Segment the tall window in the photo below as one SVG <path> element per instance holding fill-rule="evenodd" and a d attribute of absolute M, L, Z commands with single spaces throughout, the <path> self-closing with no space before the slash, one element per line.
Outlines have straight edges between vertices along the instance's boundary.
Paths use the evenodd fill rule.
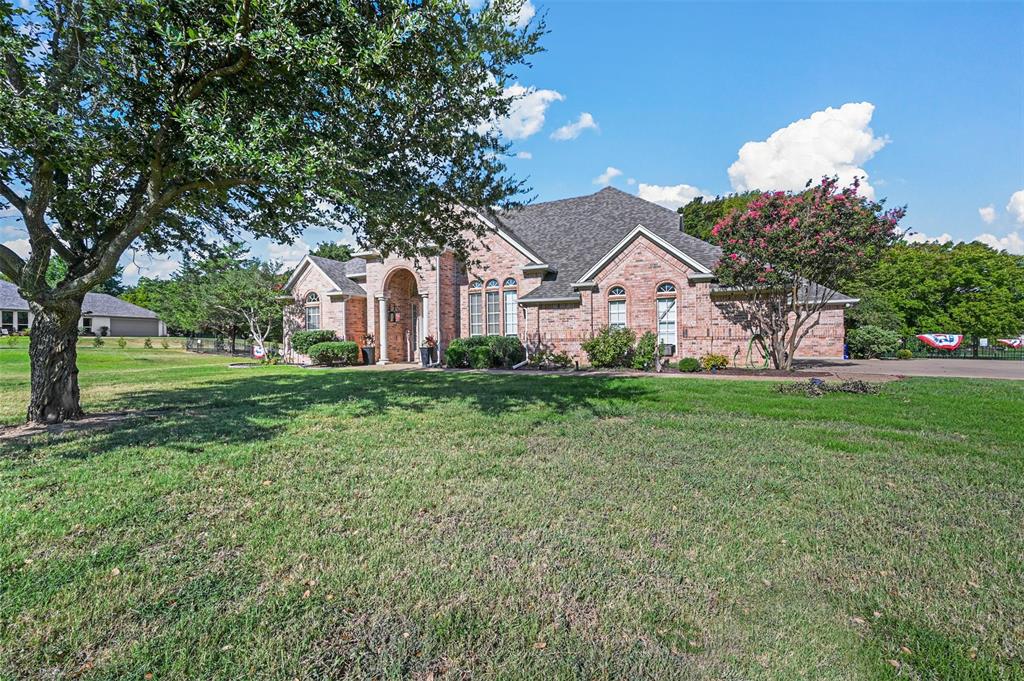
<path fill-rule="evenodd" d="M 609 289 L 608 300 L 608 325 L 615 328 L 624 328 L 627 326 L 626 319 L 626 292 L 624 288 L 620 286 L 616 286 Z"/>
<path fill-rule="evenodd" d="M 517 281 L 513 278 L 508 278 L 504 280 L 503 287 L 505 335 L 512 336 L 517 336 Z"/>
<path fill-rule="evenodd" d="M 307 294 L 305 301 L 305 326 L 306 330 L 320 330 L 320 296 L 315 292 L 311 292 Z"/>
<path fill-rule="evenodd" d="M 486 288 L 488 289 L 486 293 L 486 309 L 487 335 L 500 335 L 500 310 L 498 284 L 497 279 L 492 279 L 487 281 Z"/>
<path fill-rule="evenodd" d="M 657 289 L 657 314 L 658 340 L 659 344 L 668 344 L 675 345 L 677 341 L 676 325 L 677 327 L 676 288 L 672 283 L 666 282 L 659 285 Z"/>
<path fill-rule="evenodd" d="M 478 336 L 483 334 L 482 311 L 482 296 L 478 289 L 482 288 L 482 282 L 475 281 L 470 284 L 469 304 L 470 336 Z"/>

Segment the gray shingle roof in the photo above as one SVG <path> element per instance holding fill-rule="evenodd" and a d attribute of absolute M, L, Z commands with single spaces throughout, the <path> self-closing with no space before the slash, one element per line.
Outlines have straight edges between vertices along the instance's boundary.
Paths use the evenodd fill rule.
<path fill-rule="evenodd" d="M 101 316 L 156 319 L 158 315 L 152 311 L 138 306 L 110 295 L 97 293 L 86 293 L 82 308 L 83 312 L 96 316 Z M 28 304 L 18 293 L 17 286 L 5 281 L 0 281 L 0 310 L 29 310 Z"/>
<path fill-rule="evenodd" d="M 366 261 L 361 258 L 353 258 L 344 262 L 311 255 L 309 259 L 321 269 L 341 292 L 351 295 L 366 296 L 366 291 L 357 283 L 348 277 L 350 275 L 364 274 L 366 270 Z"/>
<path fill-rule="evenodd" d="M 571 284 L 576 281 L 640 224 L 707 268 L 712 270 L 721 254 L 720 248 L 679 231 L 679 216 L 676 212 L 619 190 L 609 187 L 590 195 L 530 205 L 518 211 L 501 213 L 491 216 L 497 225 L 538 255 L 548 264 L 557 268 L 557 272 L 547 274 L 540 285 L 522 300 L 567 297 L 574 294 Z"/>

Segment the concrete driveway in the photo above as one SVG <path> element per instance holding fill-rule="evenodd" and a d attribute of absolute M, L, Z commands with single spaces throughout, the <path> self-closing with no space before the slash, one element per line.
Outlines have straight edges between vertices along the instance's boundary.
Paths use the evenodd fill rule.
<path fill-rule="evenodd" d="M 830 360 L 820 361 L 808 360 L 799 362 L 799 370 L 817 371 L 828 370 L 843 378 L 852 378 L 876 376 L 918 376 L 1024 380 L 1024 361 L 1016 360 L 924 359 L 898 360 L 879 360 Z"/>

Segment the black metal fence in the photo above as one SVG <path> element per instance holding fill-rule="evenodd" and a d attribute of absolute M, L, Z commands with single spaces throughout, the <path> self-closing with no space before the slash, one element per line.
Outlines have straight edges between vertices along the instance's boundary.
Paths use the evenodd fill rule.
<path fill-rule="evenodd" d="M 996 337 L 978 337 L 964 336 L 960 346 L 954 350 L 944 350 L 932 348 L 917 338 L 910 337 L 903 340 L 903 348 L 909 350 L 914 358 L 977 359 L 1024 360 L 1024 347 L 1012 348 L 1000 343 Z M 895 357 L 897 353 L 892 353 L 885 356 L 890 358 Z"/>
<path fill-rule="evenodd" d="M 220 354 L 238 357 L 242 356 L 251 357 L 254 345 L 249 339 L 237 338 L 233 340 L 225 337 L 190 337 L 185 340 L 185 347 L 188 351 L 205 354 Z M 269 355 L 276 355 L 280 344 L 268 342 L 265 347 Z"/>

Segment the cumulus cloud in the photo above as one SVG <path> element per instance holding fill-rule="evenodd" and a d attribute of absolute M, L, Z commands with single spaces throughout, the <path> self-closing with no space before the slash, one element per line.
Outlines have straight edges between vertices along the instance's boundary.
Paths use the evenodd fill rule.
<path fill-rule="evenodd" d="M 515 154 L 515 158 L 525 160 L 531 160 L 533 157 L 532 153 L 527 151 L 520 151 Z"/>
<path fill-rule="evenodd" d="M 23 238 L 3 242 L 2 244 L 23 258 L 27 258 L 30 251 L 29 243 L 28 239 Z"/>
<path fill-rule="evenodd" d="M 713 195 L 696 187 L 686 184 L 665 186 L 641 183 L 638 186 L 638 197 L 674 210 L 688 203 L 699 196 L 713 199 Z"/>
<path fill-rule="evenodd" d="M 524 1 L 514 16 L 509 17 L 511 23 L 512 23 L 518 28 L 523 28 L 528 25 L 531 19 L 535 16 L 536 12 L 535 8 L 530 0 L 524 0 Z"/>
<path fill-rule="evenodd" d="M 604 186 L 610 184 L 611 180 L 616 177 L 622 175 L 622 171 L 612 166 L 608 166 L 603 173 L 592 180 L 592 184 Z"/>
<path fill-rule="evenodd" d="M 734 190 L 802 190 L 809 179 L 816 181 L 827 175 L 837 175 L 841 183 L 848 184 L 856 177 L 863 177 L 861 189 L 865 196 L 874 197 L 874 189 L 865 181 L 868 175 L 862 166 L 890 141 L 885 137 L 877 137 L 869 126 L 875 106 L 868 102 L 845 104 L 838 108 L 829 107 L 774 132 L 764 141 L 751 141 L 743 145 L 739 151 L 737 160 L 729 167 L 728 172 Z"/>
<path fill-rule="evenodd" d="M 1006 208 L 1011 214 L 1017 222 L 1024 224 L 1024 188 L 1012 194 Z"/>
<path fill-rule="evenodd" d="M 904 235 L 903 240 L 909 243 L 930 243 L 945 244 L 954 241 L 954 238 L 948 233 L 944 233 L 938 236 L 929 236 L 926 234 L 918 232 L 914 232 Z"/>
<path fill-rule="evenodd" d="M 583 132 L 589 129 L 598 130 L 599 126 L 591 114 L 583 111 L 575 122 L 571 122 L 555 130 L 551 135 L 551 139 L 558 141 L 566 141 L 575 139 Z"/>
<path fill-rule="evenodd" d="M 564 100 L 564 96 L 555 90 L 539 89 L 532 86 L 524 86 L 516 83 L 503 89 L 505 96 L 513 99 L 509 114 L 504 118 L 481 125 L 478 131 L 487 132 L 494 128 L 505 138 L 511 140 L 525 139 L 539 132 L 543 127 L 547 110 L 551 103 Z"/>
<path fill-rule="evenodd" d="M 1019 255 L 1024 255 L 1024 238 L 1019 231 L 1014 231 L 1003 237 L 998 237 L 992 234 L 985 233 L 978 236 L 974 239 L 998 250 L 1004 250 L 1012 254 Z"/>
<path fill-rule="evenodd" d="M 636 179 L 632 177 L 631 177 L 626 180 L 627 185 L 628 185 L 632 186 L 636 184 Z"/>
<path fill-rule="evenodd" d="M 267 246 L 267 251 L 269 259 L 282 263 L 282 269 L 287 269 L 295 267 L 302 258 L 310 252 L 310 245 L 300 240 L 290 244 L 286 244 L 272 243 Z"/>
<path fill-rule="evenodd" d="M 996 213 L 995 209 L 993 205 L 989 205 L 978 209 L 978 212 L 982 220 L 987 224 L 993 223 L 996 217 Z"/>

